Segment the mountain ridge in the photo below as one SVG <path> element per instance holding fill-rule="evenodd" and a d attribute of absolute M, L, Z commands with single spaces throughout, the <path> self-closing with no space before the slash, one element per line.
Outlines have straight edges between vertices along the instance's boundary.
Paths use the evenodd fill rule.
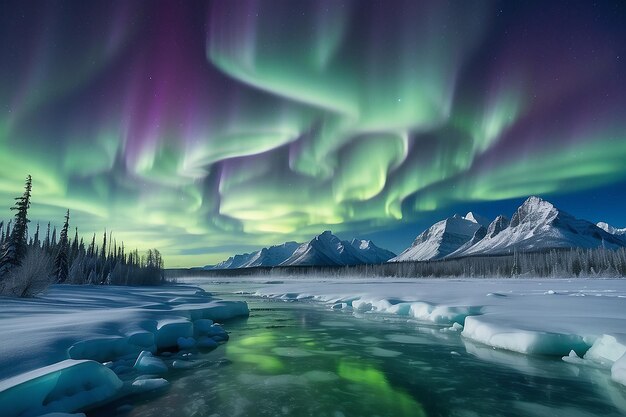
<path fill-rule="evenodd" d="M 352 239 L 353 241 L 341 240 L 328 229 L 307 242 L 301 244 L 294 242 L 286 242 L 280 245 L 276 245 L 261 249 L 255 252 L 235 255 L 213 266 L 208 265 L 203 268 L 212 270 L 246 268 L 261 266 L 335 266 L 382 263 L 397 255 L 392 252 L 377 246 L 370 240 Z"/>
<path fill-rule="evenodd" d="M 536 196 L 531 196 L 525 200 L 523 204 L 517 208 L 510 221 L 503 215 L 498 216 L 487 228 L 484 233 L 480 230 L 476 230 L 475 234 L 465 240 L 456 250 L 442 256 L 440 252 L 430 257 L 410 256 L 409 250 L 402 260 L 422 260 L 460 257 L 464 256 L 506 254 L 516 250 L 529 252 L 543 250 L 563 248 L 593 248 L 602 247 L 613 249 L 626 246 L 626 239 L 611 234 L 594 224 L 586 220 L 576 218 L 570 214 L 558 208 L 551 203 Z M 439 242 L 431 240 L 422 244 L 436 246 Z M 431 229 L 427 229 L 417 239 Z"/>
<path fill-rule="evenodd" d="M 261 266 L 336 266 L 444 259 L 470 256 L 507 254 L 516 251 L 528 252 L 564 248 L 603 248 L 614 249 L 626 246 L 626 228 L 620 229 L 603 222 L 595 224 L 583 219 L 579 219 L 557 207 L 548 201 L 536 196 L 530 196 L 516 209 L 510 219 L 505 215 L 500 215 L 491 221 L 472 211 L 463 216 L 457 214 L 437 222 L 420 233 L 409 246 L 397 256 L 392 252 L 377 246 L 370 240 L 353 239 L 349 241 L 340 239 L 328 229 L 304 243 L 289 242 L 264 248 L 254 252 L 235 255 L 213 266 L 205 266 L 204 269 L 231 269 Z"/>

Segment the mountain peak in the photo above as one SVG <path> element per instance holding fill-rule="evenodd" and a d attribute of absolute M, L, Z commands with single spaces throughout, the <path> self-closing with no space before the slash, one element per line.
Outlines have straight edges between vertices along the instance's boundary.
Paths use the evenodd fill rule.
<path fill-rule="evenodd" d="M 376 247 L 371 241 L 367 240 L 354 239 L 351 241 L 342 241 L 330 231 L 326 231 L 313 238 L 310 242 L 300 245 L 289 258 L 284 261 L 281 265 L 285 266 L 290 265 L 352 265 L 376 263 L 382 263 L 395 256 L 392 252 Z"/>
<path fill-rule="evenodd" d="M 525 201 L 519 208 L 524 208 L 524 207 L 537 210 L 546 209 L 551 209 L 556 207 L 553 204 L 537 196 L 529 196 Z"/>
<path fill-rule="evenodd" d="M 617 228 L 605 222 L 599 222 L 595 225 L 600 228 L 606 232 L 612 235 L 618 235 L 616 236 L 626 235 L 626 228 Z"/>
<path fill-rule="evenodd" d="M 551 203 L 536 196 L 531 196 L 519 207 L 511 219 L 510 226 L 515 227 L 523 223 L 539 224 L 556 218 L 559 214 L 559 210 Z"/>
<path fill-rule="evenodd" d="M 457 214 L 456 215 L 440 221 L 430 227 L 417 236 L 412 245 L 391 261 L 395 262 L 434 259 L 438 259 L 444 257 L 457 250 L 474 236 L 477 230 L 482 227 L 479 223 L 467 219 Z"/>
<path fill-rule="evenodd" d="M 321 241 L 326 242 L 335 241 L 340 242 L 340 239 L 329 230 L 326 230 L 321 233 L 313 238 L 311 242 L 317 241 Z"/>
<path fill-rule="evenodd" d="M 486 235 L 490 238 L 494 237 L 509 226 L 510 221 L 507 217 L 503 215 L 499 215 L 488 227 Z"/>
<path fill-rule="evenodd" d="M 471 222 L 479 224 L 486 227 L 490 224 L 490 221 L 486 218 L 475 213 L 471 211 L 465 215 L 464 219 L 471 221 Z"/>
<path fill-rule="evenodd" d="M 467 245 L 460 250 L 452 254 L 452 256 L 462 256 L 484 254 L 511 253 L 514 249 L 525 251 L 539 251 L 548 249 L 573 247 L 590 248 L 600 247 L 613 248 L 626 246 L 626 242 L 622 237 L 611 234 L 599 227 L 585 220 L 576 218 L 570 214 L 557 208 L 552 203 L 532 195 L 515 212 L 510 222 L 503 216 L 499 216 L 489 225 L 485 237 L 471 246 Z"/>
<path fill-rule="evenodd" d="M 366 240 L 358 239 L 354 238 L 351 242 L 352 246 L 358 249 L 367 249 L 372 246 L 376 247 L 375 246 L 370 240 Z"/>

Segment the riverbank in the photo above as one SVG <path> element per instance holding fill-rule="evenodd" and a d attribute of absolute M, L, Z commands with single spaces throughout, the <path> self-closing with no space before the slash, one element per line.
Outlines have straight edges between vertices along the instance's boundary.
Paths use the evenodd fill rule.
<path fill-rule="evenodd" d="M 5 416 L 37 416 L 52 412 L 71 412 L 82 411 L 127 395 L 162 388 L 168 384 L 163 376 L 169 369 L 194 367 L 194 355 L 213 349 L 228 339 L 228 335 L 217 322 L 248 314 L 248 306 L 243 302 L 219 300 L 198 287 L 184 286 L 134 287 L 54 285 L 40 297 L 29 299 L 2 298 L 0 302 L 0 333 L 4 341 L 0 344 L 0 408 Z"/>
<path fill-rule="evenodd" d="M 626 279 L 469 279 L 342 278 L 338 279 L 278 277 L 242 278 L 227 278 L 230 287 L 236 290 L 238 284 L 255 295 L 291 301 L 311 299 L 324 303 L 331 309 L 352 312 L 357 315 L 380 314 L 439 325 L 442 331 L 459 333 L 463 338 L 492 348 L 511 351 L 526 355 L 557 356 L 566 362 L 605 368 L 616 383 L 626 385 Z M 189 279 L 187 282 L 202 283 L 202 279 Z"/>

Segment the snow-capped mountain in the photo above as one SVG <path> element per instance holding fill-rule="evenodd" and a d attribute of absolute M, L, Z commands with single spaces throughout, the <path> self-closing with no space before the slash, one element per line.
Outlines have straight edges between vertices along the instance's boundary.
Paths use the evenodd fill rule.
<path fill-rule="evenodd" d="M 263 266 L 275 266 L 285 261 L 301 244 L 291 241 L 282 244 L 268 247 L 255 252 L 235 255 L 213 266 L 205 266 L 204 269 L 232 269 L 252 267 Z"/>
<path fill-rule="evenodd" d="M 468 220 L 486 227 L 488 227 L 490 223 L 489 219 L 486 218 L 475 213 L 470 211 L 465 215 L 464 219 Z"/>
<path fill-rule="evenodd" d="M 245 263 L 240 266 L 241 268 L 263 266 L 275 266 L 280 264 L 290 257 L 293 253 L 300 245 L 298 242 L 290 241 L 279 245 L 271 246 L 268 248 L 264 248 L 254 253 L 252 257 Z"/>
<path fill-rule="evenodd" d="M 483 226 L 477 230 L 472 238 L 455 251 L 449 254 L 448 257 L 464 256 L 468 250 L 486 238 L 492 238 L 508 227 L 510 222 L 506 216 L 500 215 L 486 227 Z"/>
<path fill-rule="evenodd" d="M 325 231 L 308 242 L 300 245 L 288 259 L 281 264 L 281 266 L 310 265 L 354 265 L 370 263 L 381 263 L 386 261 L 396 255 L 391 252 L 377 247 L 371 241 L 359 240 L 354 239 L 352 242 L 341 240 L 329 231 Z"/>
<path fill-rule="evenodd" d="M 456 251 L 472 239 L 479 229 L 485 227 L 477 221 L 480 221 L 488 224 L 489 222 L 471 212 L 465 218 L 457 215 L 438 222 L 420 234 L 414 241 L 412 245 L 396 257 L 390 260 L 390 262 L 397 262 L 436 259 L 442 258 Z"/>
<path fill-rule="evenodd" d="M 219 263 L 215 265 L 208 265 L 203 268 L 205 269 L 232 269 L 241 268 L 245 264 L 250 261 L 250 260 L 257 252 L 250 253 L 238 254 L 230 257 L 226 260 Z"/>
<path fill-rule="evenodd" d="M 396 254 L 392 252 L 377 246 L 370 240 L 353 239 L 351 244 L 354 248 L 358 250 L 359 255 L 364 261 L 364 263 L 370 264 L 374 264 L 383 263 L 396 256 Z"/>
<path fill-rule="evenodd" d="M 538 197 L 532 197 L 528 198 L 517 210 L 509 223 L 504 216 L 500 216 L 490 224 L 484 237 L 477 242 L 454 252 L 449 257 L 483 254 L 493 254 L 508 253 L 514 250 L 527 251 L 533 251 L 546 249 L 575 247 L 588 248 L 604 247 L 613 249 L 626 245 L 624 241 L 588 221 L 577 218 L 557 208 L 553 204 Z"/>
<path fill-rule="evenodd" d="M 626 228 L 616 228 L 604 222 L 598 222 L 596 225 L 600 228 L 607 232 L 607 233 L 618 236 L 626 236 Z"/>
<path fill-rule="evenodd" d="M 328 230 L 303 245 L 295 242 L 288 242 L 250 253 L 235 255 L 213 266 L 207 266 L 203 269 L 232 269 L 264 266 L 327 265 L 342 265 L 375 264 L 383 263 L 396 255 L 392 252 L 378 247 L 369 240 L 354 239 L 350 242 L 342 241 Z"/>

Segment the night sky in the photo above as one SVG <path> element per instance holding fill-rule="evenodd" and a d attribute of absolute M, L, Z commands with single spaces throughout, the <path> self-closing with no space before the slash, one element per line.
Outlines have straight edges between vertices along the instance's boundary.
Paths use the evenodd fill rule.
<path fill-rule="evenodd" d="M 72 211 L 72 223 L 85 236 L 108 229 L 128 247 L 159 247 L 169 267 L 211 264 L 232 254 L 290 240 L 303 241 L 328 228 L 342 237 L 373 238 L 378 245 L 400 252 L 430 223 L 457 212 L 472 210 L 487 216 L 510 214 L 529 194 L 541 195 L 577 216 L 626 227 L 626 1 L 583 1 L 307 1 L 9 1 L 0 1 L 0 208 L 0 218 L 9 219 L 13 197 L 21 194 L 25 175 L 33 175 L 32 229 L 37 221 L 61 224 L 66 207 Z"/>

